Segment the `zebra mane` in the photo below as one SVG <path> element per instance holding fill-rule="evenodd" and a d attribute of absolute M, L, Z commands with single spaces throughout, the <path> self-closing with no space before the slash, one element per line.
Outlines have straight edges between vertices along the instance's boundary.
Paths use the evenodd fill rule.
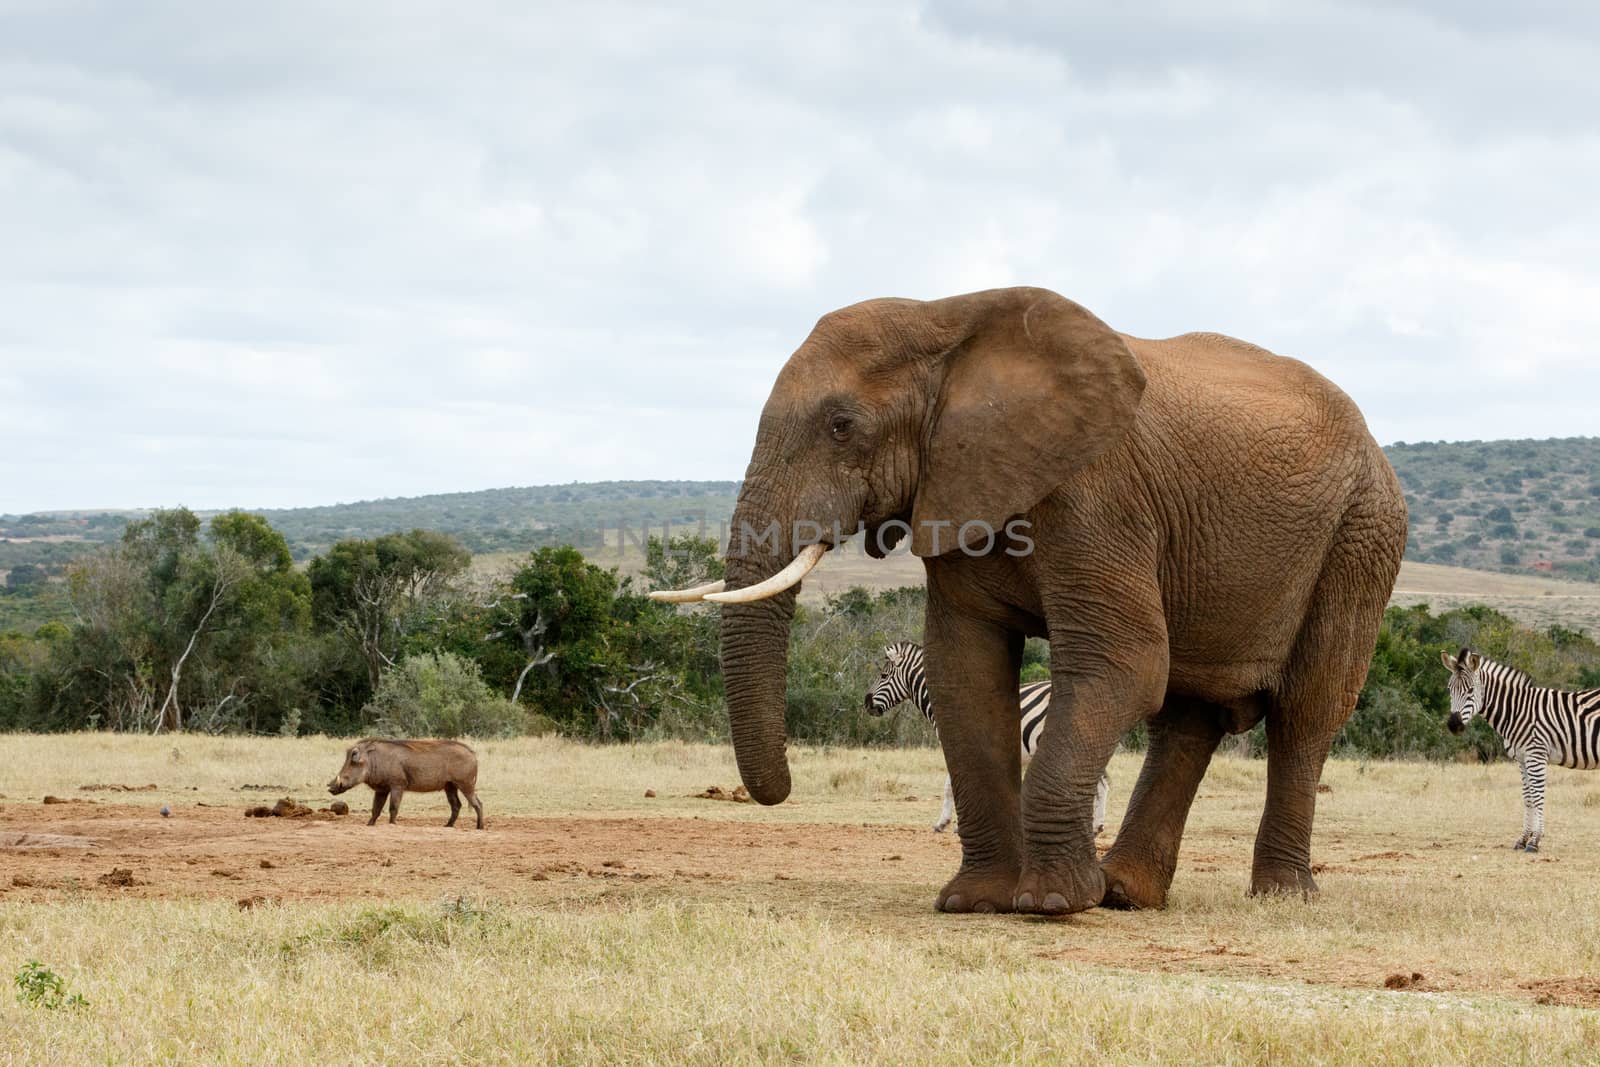
<path fill-rule="evenodd" d="M 1492 660 L 1479 654 L 1480 664 L 1480 671 L 1487 668 L 1490 675 L 1500 680 L 1517 686 L 1532 687 L 1538 688 L 1537 684 L 1526 672 L 1501 662 Z"/>
<path fill-rule="evenodd" d="M 886 656 L 899 662 L 910 662 L 914 660 L 920 660 L 923 652 L 922 647 L 915 642 L 908 640 L 900 640 L 890 643 L 884 650 Z"/>

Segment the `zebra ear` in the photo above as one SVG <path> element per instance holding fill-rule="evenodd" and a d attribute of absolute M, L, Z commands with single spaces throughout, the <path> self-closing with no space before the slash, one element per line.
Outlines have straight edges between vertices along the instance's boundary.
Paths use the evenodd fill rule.
<path fill-rule="evenodd" d="M 1483 658 L 1478 654 L 1474 652 L 1468 652 L 1462 659 L 1468 672 L 1478 671 Z"/>
<path fill-rule="evenodd" d="M 1450 655 L 1447 651 L 1441 650 L 1441 659 L 1443 664 L 1452 675 L 1457 669 L 1458 662 L 1457 658 Z"/>
<path fill-rule="evenodd" d="M 894 664 L 898 664 L 901 659 L 900 649 L 896 645 L 885 646 L 884 654 L 889 663 Z"/>

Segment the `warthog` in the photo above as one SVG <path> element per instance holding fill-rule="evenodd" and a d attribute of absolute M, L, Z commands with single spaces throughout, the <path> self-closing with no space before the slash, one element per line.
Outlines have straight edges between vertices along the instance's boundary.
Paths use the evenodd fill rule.
<path fill-rule="evenodd" d="M 363 783 L 374 789 L 374 801 L 369 826 L 375 824 L 387 798 L 389 805 L 389 823 L 395 823 L 402 796 L 408 791 L 445 791 L 451 810 L 446 826 L 454 826 L 461 808 L 458 792 L 464 794 L 476 813 L 476 829 L 484 829 L 483 807 L 476 794 L 477 760 L 473 750 L 461 742 L 445 740 L 392 740 L 369 738 L 356 742 L 347 750 L 343 767 L 328 785 L 329 793 L 337 795 Z"/>

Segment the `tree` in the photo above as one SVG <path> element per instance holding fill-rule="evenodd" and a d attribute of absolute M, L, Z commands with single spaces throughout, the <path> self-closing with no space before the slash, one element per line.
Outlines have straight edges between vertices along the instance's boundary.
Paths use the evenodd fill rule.
<path fill-rule="evenodd" d="M 309 589 L 305 577 L 294 570 L 284 538 L 260 517 L 236 511 L 216 517 L 202 540 L 200 519 L 181 508 L 156 512 L 127 526 L 121 542 L 73 565 L 67 583 L 76 619 L 66 653 L 65 681 L 55 697 L 87 717 L 119 729 L 146 730 L 181 729 L 196 725 L 208 730 L 228 728 L 248 713 L 254 726 L 263 712 L 279 718 L 286 710 L 281 701 L 303 674 L 285 670 L 283 649 L 309 632 Z"/>
<path fill-rule="evenodd" d="M 48 573 L 44 567 L 37 564 L 21 564 L 11 568 L 6 577 L 6 585 L 9 589 L 16 590 L 42 585 L 48 578 Z"/>
<path fill-rule="evenodd" d="M 531 671 L 542 666 L 546 671 L 545 693 L 559 702 L 576 703 L 594 694 L 596 666 L 605 659 L 605 635 L 618 582 L 614 573 L 587 562 L 575 548 L 564 546 L 537 550 L 510 577 L 493 606 L 497 627 L 490 639 L 515 645 L 524 660 L 510 697 L 519 702 Z"/>
<path fill-rule="evenodd" d="M 407 533 L 388 534 L 372 540 L 347 540 L 336 543 L 325 555 L 312 560 L 308 570 L 314 620 L 320 628 L 343 635 L 361 654 L 366 664 L 370 691 L 375 691 L 383 670 L 392 666 L 409 621 L 448 590 L 452 581 L 466 570 L 472 556 L 453 538 L 437 532 L 418 529 Z"/>
<path fill-rule="evenodd" d="M 644 578 L 651 589 L 680 589 L 724 578 L 724 566 L 717 538 L 687 534 L 672 536 L 666 540 L 656 535 L 649 536 L 645 546 Z"/>

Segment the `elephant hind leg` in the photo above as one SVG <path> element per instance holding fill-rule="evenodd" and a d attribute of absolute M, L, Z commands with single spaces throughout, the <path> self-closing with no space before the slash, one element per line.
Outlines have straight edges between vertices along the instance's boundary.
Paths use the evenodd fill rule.
<path fill-rule="evenodd" d="M 1311 873 L 1310 847 L 1318 781 L 1335 735 L 1354 709 L 1367 674 L 1384 607 L 1398 569 L 1398 545 L 1391 561 L 1369 538 L 1347 537 L 1330 554 L 1266 718 L 1268 775 L 1266 804 L 1256 839 L 1251 885 L 1251 894 L 1296 893 L 1309 896 L 1318 890 Z"/>
<path fill-rule="evenodd" d="M 1141 772 L 1128 803 L 1121 829 L 1102 866 L 1107 884 L 1105 907 L 1154 908 L 1163 906 L 1175 869 L 1180 841 L 1197 788 L 1224 733 L 1222 709 L 1200 700 L 1169 695 L 1158 715 L 1150 721 L 1148 746 Z"/>

